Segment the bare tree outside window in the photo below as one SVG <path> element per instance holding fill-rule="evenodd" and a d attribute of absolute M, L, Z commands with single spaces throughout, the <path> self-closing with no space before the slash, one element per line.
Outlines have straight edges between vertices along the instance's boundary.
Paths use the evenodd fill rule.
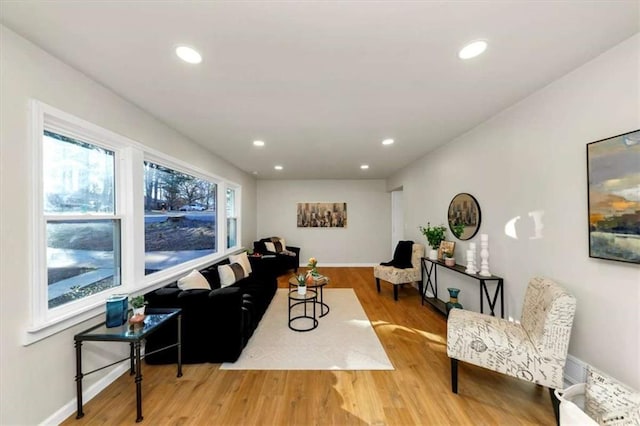
<path fill-rule="evenodd" d="M 217 184 L 198 178 L 146 160 L 144 164 L 145 178 L 145 274 L 151 274 L 187 261 L 216 252 L 216 215 Z"/>

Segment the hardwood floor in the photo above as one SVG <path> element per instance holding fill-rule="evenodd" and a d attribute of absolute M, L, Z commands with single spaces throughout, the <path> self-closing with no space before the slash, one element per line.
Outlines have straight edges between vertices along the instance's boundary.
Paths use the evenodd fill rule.
<path fill-rule="evenodd" d="M 376 291 L 372 268 L 320 268 L 320 272 L 332 278 L 329 287 L 353 287 L 394 367 L 395 371 L 245 371 L 219 370 L 219 364 L 184 365 L 182 378 L 175 378 L 175 365 L 159 366 L 143 365 L 143 406 L 144 424 L 229 425 L 507 425 L 533 424 L 554 425 L 555 421 L 547 389 L 462 363 L 459 368 L 459 395 L 451 394 L 449 360 L 446 354 L 446 319 L 428 306 L 421 306 L 418 291 L 408 285 L 399 290 L 399 301 L 394 303 L 392 285 L 383 282 L 380 295 Z M 135 384 L 129 374 L 125 374 L 85 405 L 85 417 L 77 421 L 73 415 L 63 423 L 69 425 L 102 424 L 132 424 L 135 419 Z M 287 287 L 288 275 L 279 278 L 279 287 Z"/>

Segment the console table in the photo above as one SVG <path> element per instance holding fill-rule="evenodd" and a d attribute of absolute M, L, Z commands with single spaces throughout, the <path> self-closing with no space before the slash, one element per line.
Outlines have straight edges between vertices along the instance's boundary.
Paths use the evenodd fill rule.
<path fill-rule="evenodd" d="M 479 281 L 480 301 L 480 312 L 484 314 L 484 298 L 486 297 L 492 315 L 495 316 L 495 310 L 498 297 L 500 297 L 500 310 L 501 318 L 504 318 L 504 313 L 503 278 L 495 275 L 486 276 L 482 276 L 478 274 L 470 274 L 464 271 L 466 268 L 462 265 L 448 266 L 442 261 L 422 257 L 421 261 L 423 276 L 419 284 L 419 290 L 422 297 L 422 305 L 425 302 L 433 306 L 439 311 L 446 315 L 446 306 L 444 302 L 438 298 L 437 268 L 440 267 L 454 271 L 468 277 Z M 487 287 L 487 282 L 496 282 L 496 287 L 492 298 Z M 435 297 L 426 297 L 426 290 L 430 290 Z"/>
<path fill-rule="evenodd" d="M 175 308 L 159 309 L 147 309 L 144 325 L 135 328 L 126 323 L 122 326 L 107 328 L 104 322 L 75 335 L 76 361 L 77 409 L 76 419 L 83 418 L 82 381 L 83 377 L 126 360 L 130 360 L 130 375 L 135 373 L 136 393 L 136 405 L 137 413 L 136 422 L 142 421 L 142 393 L 141 384 L 142 380 L 141 367 L 141 343 L 147 336 L 171 319 L 177 319 L 177 342 L 150 353 L 154 353 L 177 346 L 177 377 L 182 377 L 181 348 L 181 309 Z M 82 372 L 82 344 L 86 341 L 96 341 L 130 343 L 130 356 L 107 365 L 85 373 Z"/>

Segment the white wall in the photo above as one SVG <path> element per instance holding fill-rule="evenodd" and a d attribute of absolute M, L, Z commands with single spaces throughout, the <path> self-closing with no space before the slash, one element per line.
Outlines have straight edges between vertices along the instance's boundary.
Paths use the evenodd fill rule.
<path fill-rule="evenodd" d="M 258 237 L 280 236 L 286 240 L 287 244 L 301 247 L 301 262 L 304 266 L 311 255 L 318 259 L 319 265 L 368 265 L 390 260 L 389 245 L 390 247 L 391 198 L 390 193 L 385 190 L 385 180 L 259 180 L 257 187 L 258 216 L 257 221 Z M 297 228 L 296 209 L 298 202 L 347 202 L 348 224 L 346 228 Z"/>
<path fill-rule="evenodd" d="M 21 345 L 23 331 L 29 322 L 29 256 L 31 249 L 28 232 L 28 201 L 31 196 L 29 145 L 29 98 L 35 98 L 76 116 L 242 185 L 243 225 L 243 244 L 250 247 L 256 234 L 255 210 L 256 188 L 255 179 L 205 150 L 107 89 L 56 59 L 0 25 L 0 206 L 0 334 L 1 338 L 0 377 L 0 424 L 34 424 L 42 422 L 66 404 L 75 401 L 75 356 L 72 335 L 103 318 L 96 318 L 26 347 Z M 111 359 L 124 352 L 114 345 L 104 346 L 106 357 Z M 92 369 L 93 360 L 102 356 L 86 346 L 88 360 L 85 370 Z M 86 377 L 86 387 L 103 377 L 108 370 Z"/>
<path fill-rule="evenodd" d="M 420 239 L 417 225 L 445 223 L 448 205 L 455 193 L 466 192 L 473 194 L 479 202 L 482 213 L 481 233 L 490 234 L 490 271 L 505 278 L 507 315 L 519 319 L 527 280 L 534 275 L 548 276 L 562 284 L 577 297 L 577 311 L 570 348 L 570 354 L 611 374 L 640 390 L 640 268 L 636 265 L 588 258 L 586 143 L 640 128 L 640 35 L 636 35 L 469 132 L 416 162 L 390 179 L 387 188 L 403 187 L 408 238 Z M 441 298 L 446 299 L 446 286 L 461 287 L 460 301 L 464 306 L 477 310 L 479 306 L 477 282 L 446 271 L 439 272 Z M 530 212 L 544 212 L 542 238 L 536 239 Z M 518 240 L 505 235 L 505 223 L 517 216 Z M 457 255 L 462 256 L 469 242 L 458 242 Z M 479 233 L 473 240 L 479 242 Z"/>

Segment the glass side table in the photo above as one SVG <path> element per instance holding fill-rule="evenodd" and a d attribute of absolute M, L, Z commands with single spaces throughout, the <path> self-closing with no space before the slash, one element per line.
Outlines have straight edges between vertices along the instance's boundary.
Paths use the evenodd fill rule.
<path fill-rule="evenodd" d="M 136 422 L 141 422 L 143 418 L 142 413 L 142 391 L 141 384 L 142 380 L 141 367 L 141 345 L 143 340 L 171 319 L 177 319 L 177 342 L 152 352 L 153 353 L 165 350 L 170 348 L 177 347 L 177 377 L 182 377 L 181 344 L 181 309 L 175 308 L 167 309 L 148 309 L 143 324 L 134 328 L 128 323 L 117 327 L 107 328 L 104 322 L 75 335 L 76 365 L 77 409 L 76 419 L 83 418 L 82 381 L 83 377 L 126 360 L 130 359 L 130 376 L 135 373 L 136 393 L 136 403 L 137 413 Z M 130 343 L 130 354 L 128 358 L 124 358 L 107 365 L 85 373 L 82 372 L 82 345 L 84 341 L 102 341 L 126 343 Z"/>
<path fill-rule="evenodd" d="M 314 330 L 318 325 L 318 320 L 316 317 L 317 292 L 313 290 L 307 290 L 304 295 L 298 293 L 296 289 L 288 291 L 288 325 L 291 330 L 299 332 L 304 332 Z M 294 309 L 298 306 L 301 306 L 300 312 L 294 313 Z"/>
<path fill-rule="evenodd" d="M 323 289 L 329 282 L 329 277 L 322 275 L 317 275 L 314 279 L 312 284 L 306 284 L 307 288 L 317 292 L 316 303 L 320 305 L 320 315 L 317 317 L 321 318 L 325 316 L 329 313 L 330 309 L 327 303 L 324 302 L 323 295 Z M 296 277 L 291 277 L 288 282 L 289 286 L 289 291 L 297 289 L 298 283 Z"/>

